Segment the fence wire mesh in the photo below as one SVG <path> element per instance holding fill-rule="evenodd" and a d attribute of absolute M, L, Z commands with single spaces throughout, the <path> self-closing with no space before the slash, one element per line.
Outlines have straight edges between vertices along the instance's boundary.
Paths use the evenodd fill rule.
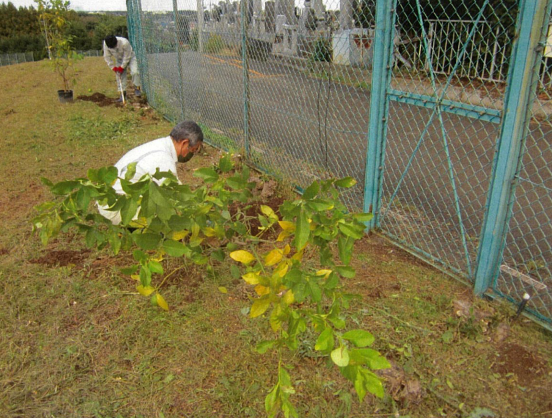
<path fill-rule="evenodd" d="M 359 184 L 343 197 L 352 210 L 366 210 L 365 197 L 369 174 L 366 169 L 373 84 L 385 83 L 382 174 L 379 191 L 380 207 L 378 228 L 395 242 L 438 266 L 474 283 L 497 149 L 501 140 L 505 101 L 520 8 L 528 6 L 525 0 L 442 1 L 408 0 L 276 0 L 209 1 L 203 0 L 128 0 L 129 35 L 138 55 L 148 101 L 171 120 L 192 119 L 201 124 L 208 142 L 223 149 L 242 152 L 259 168 L 302 187 L 319 178 L 353 176 Z M 529 276 L 531 289 L 541 289 L 531 305 L 536 315 L 550 322 L 550 286 L 552 185 L 549 116 L 550 64 L 552 45 L 545 49 L 537 82 L 540 94 L 534 98 L 533 112 L 506 240 L 503 265 L 513 270 L 496 269 L 495 292 L 517 302 Z M 377 29 L 376 14 L 384 2 L 393 6 L 386 47 L 390 57 L 384 77 L 374 79 L 375 69 L 384 56 L 374 56 Z"/>

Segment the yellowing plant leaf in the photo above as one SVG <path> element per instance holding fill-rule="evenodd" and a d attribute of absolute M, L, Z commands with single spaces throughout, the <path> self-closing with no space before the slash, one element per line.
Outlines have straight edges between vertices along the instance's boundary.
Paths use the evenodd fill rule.
<path fill-rule="evenodd" d="M 250 316 L 252 318 L 257 317 L 265 313 L 268 308 L 270 304 L 270 302 L 269 298 L 261 298 L 256 300 L 255 301 L 251 307 Z"/>
<path fill-rule="evenodd" d="M 282 250 L 279 249 L 275 249 L 266 255 L 265 260 L 265 265 L 267 266 L 271 266 L 281 261 L 283 256 L 282 254 Z"/>
<path fill-rule="evenodd" d="M 300 251 L 295 254 L 290 258 L 293 260 L 298 261 L 302 261 L 303 256 L 304 252 L 304 247 L 303 250 Z"/>
<path fill-rule="evenodd" d="M 290 245 L 288 244 L 287 243 L 283 250 L 283 254 L 286 255 L 290 253 L 291 249 Z"/>
<path fill-rule="evenodd" d="M 140 281 L 140 276 L 138 275 L 131 275 L 131 278 L 137 281 Z"/>
<path fill-rule="evenodd" d="M 275 275 L 279 276 L 281 278 L 285 276 L 289 268 L 289 260 L 288 262 L 287 260 L 283 262 L 275 269 L 274 274 Z"/>
<path fill-rule="evenodd" d="M 290 237 L 290 233 L 291 232 L 283 230 L 285 231 L 281 231 L 277 238 L 276 242 L 281 242 L 285 240 L 289 235 Z"/>
<path fill-rule="evenodd" d="M 249 284 L 254 285 L 259 283 L 259 273 L 257 272 L 250 272 L 243 275 L 242 274 L 242 278 Z"/>
<path fill-rule="evenodd" d="M 179 241 L 185 238 L 189 233 L 189 231 L 187 230 L 184 230 L 180 231 L 173 231 L 169 234 L 169 238 L 172 240 Z"/>
<path fill-rule="evenodd" d="M 261 205 L 261 212 L 269 218 L 278 219 L 278 217 L 275 213 L 271 207 L 265 205 Z"/>
<path fill-rule="evenodd" d="M 255 292 L 260 296 L 266 295 L 269 294 L 270 290 L 268 287 L 258 284 L 255 288 Z"/>
<path fill-rule="evenodd" d="M 169 309 L 169 307 L 167 303 L 163 297 L 158 293 L 156 294 L 157 300 L 157 302 L 158 306 L 159 306 L 166 311 L 170 310 Z"/>
<path fill-rule="evenodd" d="M 295 223 L 287 221 L 280 221 L 278 222 L 280 226 L 284 231 L 291 232 L 295 231 L 296 227 Z"/>
<path fill-rule="evenodd" d="M 138 285 L 136 289 L 137 289 L 140 294 L 144 296 L 148 296 L 154 292 L 155 290 L 156 289 L 150 286 L 148 286 Z"/>
<path fill-rule="evenodd" d="M 324 276 L 324 278 L 327 278 L 332 272 L 332 270 L 327 269 L 323 269 L 316 272 L 317 277 L 318 276 Z"/>
<path fill-rule="evenodd" d="M 216 235 L 216 231 L 214 229 L 210 227 L 205 227 L 203 231 L 206 237 L 212 237 Z"/>
<path fill-rule="evenodd" d="M 219 286 L 218 289 L 221 293 L 225 294 L 229 293 L 228 292 L 227 288 L 223 287 L 224 286 Z"/>
<path fill-rule="evenodd" d="M 285 304 L 290 305 L 295 301 L 294 296 L 294 295 L 291 289 L 284 293 L 282 300 L 283 298 L 284 303 L 287 303 Z"/>
<path fill-rule="evenodd" d="M 243 264 L 247 265 L 251 263 L 255 258 L 252 254 L 247 251 L 243 250 L 238 250 L 230 253 L 230 257 L 236 261 L 240 262 Z"/>

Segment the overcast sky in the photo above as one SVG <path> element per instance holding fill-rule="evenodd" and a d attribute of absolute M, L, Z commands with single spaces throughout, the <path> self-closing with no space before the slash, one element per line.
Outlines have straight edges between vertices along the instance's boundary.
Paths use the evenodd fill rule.
<path fill-rule="evenodd" d="M 70 0 L 70 8 L 77 11 L 126 11 L 126 0 Z M 143 10 L 172 10 L 173 0 L 143 0 L 142 3 Z M 10 1 L 16 8 L 33 6 L 36 10 L 36 3 L 32 0 L 0 0 L 0 3 L 7 3 Z M 185 6 L 195 9 L 197 4 L 197 0 L 178 0 L 178 5 L 181 10 Z M 204 0 L 204 3 L 209 3 L 209 0 Z"/>

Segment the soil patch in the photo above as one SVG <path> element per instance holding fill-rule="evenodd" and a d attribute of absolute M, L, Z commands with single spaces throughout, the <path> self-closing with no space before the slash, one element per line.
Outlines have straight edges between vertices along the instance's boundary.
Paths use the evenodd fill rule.
<path fill-rule="evenodd" d="M 83 262 L 87 257 L 90 252 L 90 249 L 83 249 L 79 250 L 54 250 L 50 251 L 41 257 L 39 258 L 30 260 L 31 263 L 44 265 L 49 266 L 64 266 L 73 265 L 82 266 Z"/>
<path fill-rule="evenodd" d="M 123 107 L 123 103 L 119 102 L 118 101 L 120 97 L 111 98 L 101 93 L 96 92 L 89 96 L 83 95 L 78 96 L 76 100 L 88 101 L 96 104 L 100 107 L 112 106 Z M 131 105 L 137 108 L 149 108 L 147 101 L 144 97 L 137 97 L 133 94 L 127 93 L 126 105 Z"/>
<path fill-rule="evenodd" d="M 525 348 L 515 343 L 507 343 L 498 347 L 497 352 L 499 356 L 496 362 L 493 366 L 494 371 L 503 375 L 511 373 L 515 374 L 519 384 L 526 387 L 534 385 L 536 380 L 547 373 L 547 366 L 544 360 L 537 355 L 529 351 Z"/>

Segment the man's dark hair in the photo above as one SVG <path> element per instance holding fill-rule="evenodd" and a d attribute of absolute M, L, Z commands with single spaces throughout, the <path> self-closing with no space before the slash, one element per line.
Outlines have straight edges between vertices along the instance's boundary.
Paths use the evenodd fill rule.
<path fill-rule="evenodd" d="M 116 36 L 112 35 L 108 35 L 104 40 L 105 43 L 108 48 L 115 48 L 117 45 L 117 41 Z"/>
<path fill-rule="evenodd" d="M 200 142 L 203 142 L 203 133 L 199 125 L 192 121 L 183 121 L 176 125 L 171 131 L 170 135 L 175 141 L 180 142 L 186 139 L 189 139 L 189 144 L 192 148 Z"/>

